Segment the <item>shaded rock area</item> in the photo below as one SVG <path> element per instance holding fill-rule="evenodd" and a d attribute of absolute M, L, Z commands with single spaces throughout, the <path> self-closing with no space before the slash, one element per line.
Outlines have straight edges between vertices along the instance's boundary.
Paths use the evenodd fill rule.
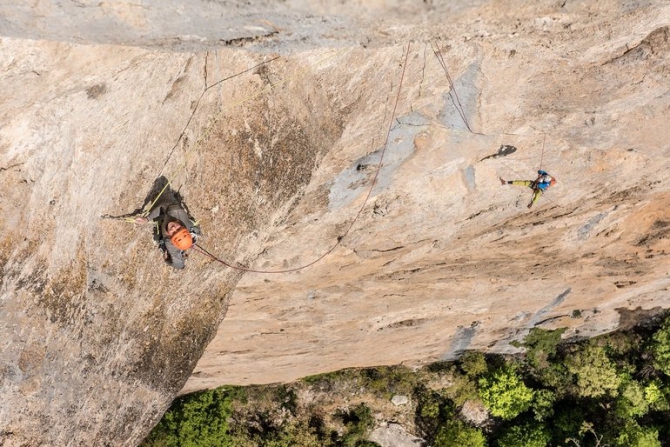
<path fill-rule="evenodd" d="M 383 2 L 326 2 L 308 7 L 301 2 L 185 2 L 19 2 L 0 6 L 0 124 L 0 210 L 3 232 L 0 238 L 0 445 L 137 445 L 178 394 L 219 385 L 282 382 L 346 367 L 425 362 L 456 357 L 465 349 L 516 353 L 510 341 L 522 339 L 532 327 L 568 327 L 564 337 L 587 337 L 616 329 L 621 322 L 669 306 L 670 188 L 665 180 L 670 152 L 668 74 L 670 6 L 661 1 L 537 2 L 399 2 L 391 8 Z M 295 269 L 328 255 L 307 269 L 285 274 L 254 274 L 228 269 L 193 251 L 183 272 L 163 265 L 148 228 L 100 216 L 123 216 L 141 207 L 159 177 L 166 177 L 204 229 L 203 247 L 230 263 L 271 271 Z M 541 166 L 560 181 L 529 211 L 530 190 L 500 184 L 497 177 L 532 179 Z"/>

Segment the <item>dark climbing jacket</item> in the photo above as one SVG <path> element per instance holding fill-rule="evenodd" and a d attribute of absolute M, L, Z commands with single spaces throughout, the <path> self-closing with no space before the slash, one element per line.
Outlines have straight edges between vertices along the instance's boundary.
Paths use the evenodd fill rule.
<path fill-rule="evenodd" d="M 154 239 L 158 244 L 161 251 L 167 250 L 167 256 L 164 261 L 176 269 L 183 269 L 185 266 L 185 252 L 180 250 L 172 244 L 170 238 L 167 234 L 167 226 L 169 222 L 176 221 L 178 222 L 192 233 L 192 235 L 197 236 L 202 234 L 200 228 L 191 219 L 188 214 L 177 200 L 173 198 L 169 198 L 155 206 L 146 217 L 150 220 L 153 220 L 155 224 L 154 233 Z"/>

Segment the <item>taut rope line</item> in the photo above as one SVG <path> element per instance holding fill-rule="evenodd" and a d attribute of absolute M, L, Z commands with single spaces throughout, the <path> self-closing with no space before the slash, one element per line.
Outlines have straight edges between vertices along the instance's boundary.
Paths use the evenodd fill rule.
<path fill-rule="evenodd" d="M 465 115 L 465 112 L 459 98 L 454 84 L 440 50 L 437 44 L 433 47 L 433 43 L 431 41 L 431 48 L 438 61 L 442 67 L 448 81 L 450 88 L 453 93 L 455 100 L 454 104 L 466 127 L 471 133 L 475 133 L 470 126 L 468 121 Z"/>
<path fill-rule="evenodd" d="M 546 138 L 546 134 L 544 134 L 544 138 L 543 139 L 541 157 L 539 167 L 538 169 L 540 170 L 542 169 L 544 152 Z"/>

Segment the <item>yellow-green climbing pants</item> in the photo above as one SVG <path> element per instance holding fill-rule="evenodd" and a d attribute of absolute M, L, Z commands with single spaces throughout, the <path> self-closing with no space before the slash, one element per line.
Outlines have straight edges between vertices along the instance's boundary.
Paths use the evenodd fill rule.
<path fill-rule="evenodd" d="M 537 202 L 542 194 L 542 190 L 538 188 L 534 188 L 533 185 L 534 181 L 524 180 L 515 180 L 511 182 L 512 185 L 521 186 L 526 186 L 532 189 L 533 189 L 534 193 L 530 202 L 529 207 L 537 203 Z"/>

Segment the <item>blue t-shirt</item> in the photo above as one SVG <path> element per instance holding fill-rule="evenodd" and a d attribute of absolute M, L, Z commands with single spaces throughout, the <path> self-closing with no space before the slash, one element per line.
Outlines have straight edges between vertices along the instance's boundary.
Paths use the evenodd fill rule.
<path fill-rule="evenodd" d="M 545 191 L 550 185 L 551 187 L 551 182 L 553 178 L 545 171 L 543 170 L 538 170 L 538 174 L 539 176 L 543 176 L 542 180 L 537 182 L 535 186 L 539 189 L 543 191 Z"/>

